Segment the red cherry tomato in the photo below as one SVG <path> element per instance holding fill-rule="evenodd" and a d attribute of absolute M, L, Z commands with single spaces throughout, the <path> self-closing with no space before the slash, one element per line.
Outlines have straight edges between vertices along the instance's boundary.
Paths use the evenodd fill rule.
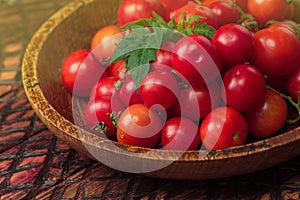
<path fill-rule="evenodd" d="M 135 104 L 142 103 L 142 101 L 139 95 L 138 91 L 134 82 L 131 75 L 128 73 L 124 76 L 126 77 L 122 80 L 124 81 L 120 89 L 119 94 L 120 98 L 124 104 L 125 105 L 127 106 Z"/>
<path fill-rule="evenodd" d="M 230 106 L 240 111 L 247 111 L 253 109 L 260 100 L 264 97 L 265 91 L 265 80 L 263 74 L 253 66 L 246 64 L 241 64 L 233 67 L 226 72 L 223 79 L 224 85 L 223 83 L 224 88 L 222 91 L 222 97 L 224 101 Z"/>
<path fill-rule="evenodd" d="M 109 26 L 105 26 L 97 31 L 94 35 L 91 42 L 91 51 L 95 54 L 100 58 L 107 58 L 112 56 L 116 47 L 116 46 L 121 40 L 123 36 L 123 35 L 119 29 L 119 27 L 115 25 L 107 25 Z"/>
<path fill-rule="evenodd" d="M 209 83 L 217 79 L 220 74 L 221 66 L 221 61 L 214 45 L 210 40 L 203 36 L 194 34 L 181 38 L 175 45 L 174 50 L 172 56 L 172 62 L 173 68 L 193 86 L 198 85 L 204 85 Z"/>
<path fill-rule="evenodd" d="M 287 80 L 286 87 L 290 96 L 292 97 L 294 101 L 298 102 L 298 94 L 300 91 L 300 64 L 294 71 L 287 76 Z"/>
<path fill-rule="evenodd" d="M 111 76 L 118 77 L 120 79 L 124 78 L 126 71 L 125 62 L 124 60 L 120 60 L 120 61 L 112 63 L 112 64 L 109 68 L 109 73 Z"/>
<path fill-rule="evenodd" d="M 248 0 L 248 12 L 255 18 L 258 23 L 259 27 L 263 27 L 267 21 L 268 22 L 270 20 L 274 20 L 281 21 L 285 19 L 285 17 L 288 7 L 287 1 L 285 0 Z"/>
<path fill-rule="evenodd" d="M 139 91 L 140 97 L 145 104 L 146 105 L 150 107 L 157 104 L 163 107 L 164 108 L 159 108 L 157 107 L 158 110 L 170 108 L 176 101 L 179 89 L 178 87 L 178 83 L 175 77 L 171 72 L 165 71 L 153 71 L 146 75 L 146 76 L 141 82 L 140 89 Z"/>
<path fill-rule="evenodd" d="M 300 62 L 300 43 L 295 32 L 291 28 L 281 24 L 277 24 L 269 27 L 265 29 L 259 31 L 254 34 L 255 44 L 255 48 L 253 60 L 252 62 L 254 66 L 258 67 L 261 71 L 268 75 L 277 76 L 283 76 L 288 74 L 296 68 Z"/>
<path fill-rule="evenodd" d="M 98 82 L 93 88 L 91 92 L 90 99 L 94 99 L 98 97 L 104 96 L 108 96 L 110 97 L 118 92 L 116 90 L 115 83 L 120 79 L 116 77 L 106 77 L 104 78 L 99 80 Z"/>
<path fill-rule="evenodd" d="M 143 18 L 149 18 L 153 17 L 153 12 L 155 12 L 159 15 L 165 19 L 166 19 L 166 14 L 164 9 L 159 0 L 123 0 L 120 5 L 118 9 L 118 20 L 119 26 L 122 26 L 130 22 L 136 21 Z"/>
<path fill-rule="evenodd" d="M 117 96 L 111 96 L 113 97 L 105 96 L 101 96 L 89 101 L 85 108 L 84 114 L 84 118 L 87 126 L 90 131 L 98 135 L 103 136 L 104 136 L 104 134 L 108 137 L 112 137 L 116 135 L 116 128 L 113 123 L 109 115 L 110 114 L 112 113 L 116 116 L 120 111 L 124 109 L 123 105 L 120 101 Z M 97 128 L 101 128 L 98 131 Z M 103 129 L 102 131 L 100 130 Z"/>
<path fill-rule="evenodd" d="M 156 61 L 152 62 L 152 64 L 157 65 L 155 64 L 164 65 L 168 68 L 172 67 L 172 55 L 173 49 L 175 45 L 173 42 L 168 41 L 164 41 L 162 46 L 161 49 L 156 50 Z"/>
<path fill-rule="evenodd" d="M 220 27 L 216 32 L 212 40 L 221 58 L 221 60 L 224 66 L 229 67 L 239 64 L 242 64 L 252 59 L 255 46 L 254 39 L 251 32 L 244 27 L 238 24 L 230 23 L 232 24 L 227 24 Z"/>
<path fill-rule="evenodd" d="M 287 116 L 287 105 L 284 99 L 280 95 L 275 92 L 271 90 L 267 90 L 263 100 L 254 110 L 244 113 L 245 118 L 246 118 L 250 133 L 258 137 L 268 137 L 276 133 L 285 123 Z"/>
<path fill-rule="evenodd" d="M 192 3 L 188 4 L 187 4 L 175 11 L 174 16 L 174 20 L 178 23 L 183 13 L 187 14 L 186 15 L 184 19 L 184 20 L 188 20 L 190 17 L 197 16 L 201 16 L 201 18 L 197 19 L 197 21 L 204 22 L 209 25 L 215 28 L 219 27 L 218 26 L 217 16 L 215 14 L 209 7 L 203 5 Z"/>
<path fill-rule="evenodd" d="M 174 105 L 173 108 L 176 114 L 180 116 L 183 116 L 190 119 L 194 121 L 199 121 L 199 120 L 204 118 L 211 110 L 221 104 L 221 97 L 220 88 L 215 82 L 208 87 L 202 86 L 203 87 L 197 86 L 181 89 L 179 92 L 179 96 L 177 101 Z"/>
<path fill-rule="evenodd" d="M 205 117 L 200 127 L 200 134 L 201 140 L 205 148 L 209 150 L 215 150 L 227 148 L 245 144 L 248 136 L 248 130 L 247 123 L 243 116 L 239 112 L 232 108 L 228 107 L 220 107 L 215 109 L 209 114 Z"/>
<path fill-rule="evenodd" d="M 220 2 L 220 1 L 228 3 L 233 2 L 238 6 L 245 12 L 247 12 L 248 8 L 247 9 L 248 4 L 248 0 L 203 0 L 203 5 L 209 6 L 211 4 L 215 2 Z"/>
<path fill-rule="evenodd" d="M 209 6 L 216 15 L 217 17 L 219 27 L 225 24 L 231 23 L 235 23 L 241 18 L 241 14 L 233 7 L 228 3 L 224 1 L 218 1 L 211 3 Z"/>
<path fill-rule="evenodd" d="M 199 135 L 198 128 L 194 122 L 189 119 L 181 117 L 177 117 L 168 120 L 161 131 L 161 142 L 164 149 L 171 150 L 180 150 L 184 151 L 189 150 L 197 150 L 200 144 L 200 139 Z"/>
<path fill-rule="evenodd" d="M 82 49 L 75 51 L 68 55 L 63 64 L 61 71 L 61 76 L 63 84 L 67 90 L 75 95 L 82 97 L 89 97 L 93 86 L 100 80 L 104 73 L 105 69 L 100 63 L 95 55 L 88 50 Z"/>
<path fill-rule="evenodd" d="M 174 10 L 175 11 L 188 3 L 189 0 L 159 0 L 164 8 L 166 12 L 167 21 L 171 20 Z"/>
<path fill-rule="evenodd" d="M 146 106 L 142 104 L 135 104 L 126 108 L 122 113 L 118 121 L 118 128 L 117 139 L 119 143 L 143 147 L 153 148 L 157 145 L 160 138 L 162 125 L 159 115 L 152 109 L 150 109 Z"/>

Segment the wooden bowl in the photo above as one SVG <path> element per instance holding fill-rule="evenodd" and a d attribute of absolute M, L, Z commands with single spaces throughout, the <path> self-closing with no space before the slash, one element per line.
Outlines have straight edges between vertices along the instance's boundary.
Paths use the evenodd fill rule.
<path fill-rule="evenodd" d="M 117 10 L 120 0 L 77 0 L 64 7 L 43 24 L 34 36 L 29 44 L 23 59 L 22 77 L 25 90 L 31 104 L 36 113 L 45 124 L 55 135 L 68 143 L 79 152 L 84 153 L 115 169 L 130 172 L 144 174 L 148 176 L 160 178 L 188 180 L 212 179 L 233 176 L 261 170 L 288 160 L 300 154 L 300 129 L 299 125 L 285 129 L 282 133 L 270 138 L 229 149 L 207 152 L 203 150 L 186 152 L 144 148 L 122 145 L 107 139 L 96 136 L 81 128 L 82 118 L 82 111 L 86 101 L 79 98 L 73 98 L 63 86 L 60 77 L 60 70 L 63 62 L 67 55 L 77 49 L 88 48 L 93 34 L 101 27 L 110 24 L 117 24 Z"/>

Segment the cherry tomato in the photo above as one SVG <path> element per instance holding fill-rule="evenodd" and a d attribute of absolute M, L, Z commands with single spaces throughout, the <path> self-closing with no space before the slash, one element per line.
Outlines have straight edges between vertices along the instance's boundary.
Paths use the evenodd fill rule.
<path fill-rule="evenodd" d="M 268 75 L 277 76 L 283 76 L 288 74 L 294 70 L 300 62 L 300 43 L 295 32 L 291 28 L 281 24 L 276 24 L 264 29 L 259 31 L 254 34 L 255 44 L 254 56 L 252 61 L 253 65 L 259 68 L 263 72 Z"/>
<path fill-rule="evenodd" d="M 172 52 L 175 45 L 173 42 L 168 41 L 164 41 L 162 46 L 161 49 L 156 50 L 156 61 L 155 61 L 151 63 L 155 65 L 157 64 L 164 65 L 169 68 L 172 67 Z"/>
<path fill-rule="evenodd" d="M 167 21 L 171 20 L 174 10 L 175 11 L 188 3 L 189 0 L 159 0 L 164 8 L 166 12 L 166 17 Z"/>
<path fill-rule="evenodd" d="M 131 75 L 128 73 L 126 73 L 125 78 L 122 80 L 124 81 L 120 89 L 119 94 L 120 98 L 124 104 L 125 105 L 127 106 L 135 104 L 142 103 L 142 101 L 138 93 L 138 91 L 134 82 Z"/>
<path fill-rule="evenodd" d="M 298 102 L 298 94 L 300 91 L 300 64 L 294 71 L 287 76 L 287 81 L 286 86 L 289 94 L 293 99 L 294 101 Z"/>
<path fill-rule="evenodd" d="M 121 40 L 123 36 L 123 35 L 119 29 L 119 27 L 115 25 L 107 25 L 98 30 L 94 35 L 91 42 L 91 51 L 95 54 L 100 58 L 107 58 L 112 56 L 116 47 L 116 46 Z"/>
<path fill-rule="evenodd" d="M 222 97 L 224 101 L 230 106 L 240 111 L 245 111 L 253 109 L 260 100 L 264 97 L 265 91 L 265 80 L 263 74 L 253 66 L 246 64 L 240 64 L 233 67 L 226 72 L 223 79 L 224 84 L 224 88 L 222 91 Z"/>
<path fill-rule="evenodd" d="M 253 56 L 255 45 L 253 36 L 251 32 L 247 29 L 241 25 L 232 23 L 231 24 L 227 24 L 220 27 L 216 32 L 212 39 L 215 46 L 221 58 L 223 65 L 230 67 L 238 64 L 242 64 L 246 62 L 251 60 Z"/>
<path fill-rule="evenodd" d="M 201 16 L 201 18 L 197 19 L 197 21 L 204 22 L 209 25 L 215 28 L 219 27 L 218 26 L 217 17 L 213 11 L 208 7 L 200 4 L 190 3 L 191 4 L 187 4 L 175 11 L 174 16 L 174 20 L 178 23 L 183 13 L 187 14 L 186 15 L 184 19 L 184 20 L 188 20 L 190 17 L 197 16 Z"/>
<path fill-rule="evenodd" d="M 120 5 L 118 9 L 118 20 L 119 26 L 122 26 L 130 22 L 131 22 L 144 18 L 149 18 L 153 17 L 153 12 L 155 12 L 159 15 L 165 19 L 166 19 L 166 12 L 163 7 L 159 1 L 160 0 L 123 0 Z"/>
<path fill-rule="evenodd" d="M 211 4 L 215 2 L 219 2 L 220 1 L 228 3 L 233 2 L 238 6 L 245 12 L 249 11 L 248 10 L 247 5 L 248 7 L 248 0 L 203 0 L 203 5 L 209 6 Z"/>
<path fill-rule="evenodd" d="M 104 133 L 107 137 L 112 137 L 116 135 L 116 128 L 113 123 L 111 118 L 110 118 L 109 114 L 114 113 L 112 114 L 116 116 L 120 111 L 124 109 L 123 105 L 120 101 L 117 96 L 111 96 L 113 97 L 105 96 L 100 96 L 102 97 L 97 97 L 88 102 L 88 103 L 85 108 L 84 113 L 84 118 L 87 126 L 90 131 L 98 135 L 103 136 Z M 97 130 L 97 128 L 99 129 L 101 130 Z"/>
<path fill-rule="evenodd" d="M 143 147 L 153 148 L 157 145 L 160 138 L 162 125 L 159 115 L 152 109 L 150 109 L 146 106 L 142 104 L 135 104 L 128 107 L 122 112 L 118 121 L 117 135 L 117 139 L 119 143 Z"/>
<path fill-rule="evenodd" d="M 61 78 L 63 84 L 67 90 L 75 95 L 82 97 L 89 97 L 93 87 L 101 78 L 104 73 L 105 69 L 100 63 L 95 55 L 88 50 L 81 49 L 76 51 L 75 51 L 68 55 L 64 62 L 62 66 L 61 73 Z"/>
<path fill-rule="evenodd" d="M 194 122 L 189 119 L 182 117 L 177 117 L 175 118 L 169 119 L 165 124 L 161 131 L 161 142 L 164 149 L 171 150 L 180 150 L 184 151 L 189 150 L 197 150 L 200 144 L 200 139 L 199 135 L 198 128 Z"/>
<path fill-rule="evenodd" d="M 259 27 L 263 27 L 267 21 L 268 22 L 270 20 L 274 20 L 281 21 L 285 19 L 285 17 L 288 7 L 287 1 L 285 0 L 248 0 L 248 13 L 252 15 L 256 20 L 258 23 Z"/>
<path fill-rule="evenodd" d="M 220 74 L 221 66 L 221 61 L 214 45 L 210 40 L 205 37 L 200 35 L 193 34 L 182 38 L 175 44 L 174 50 L 172 56 L 172 64 L 174 69 L 178 72 L 180 76 L 184 77 L 190 85 L 204 85 L 217 79 Z"/>
<path fill-rule="evenodd" d="M 146 105 L 150 107 L 157 104 L 161 106 L 165 109 L 167 109 L 171 107 L 176 101 L 179 89 L 178 87 L 178 83 L 175 77 L 171 72 L 165 71 L 153 71 L 146 75 L 146 77 L 141 81 L 140 90 L 140 97 L 145 104 Z M 159 110 L 163 109 L 157 107 L 158 111 Z"/>
<path fill-rule="evenodd" d="M 116 90 L 115 83 L 120 79 L 116 77 L 106 77 L 104 78 L 99 80 L 98 82 L 93 88 L 91 92 L 90 99 L 93 99 L 97 97 L 104 96 L 108 96 L 110 97 L 118 92 Z"/>
<path fill-rule="evenodd" d="M 199 121 L 199 120 L 204 118 L 213 108 L 221 104 L 221 96 L 220 87 L 215 83 L 214 83 L 209 86 L 211 87 L 201 86 L 197 86 L 185 88 L 180 90 L 179 92 L 179 96 L 177 101 L 174 105 L 173 108 L 176 114 L 180 116 L 183 116 L 190 119 L 194 121 Z"/>
<path fill-rule="evenodd" d="M 219 27 L 225 24 L 231 23 L 235 23 L 241 18 L 241 14 L 233 7 L 228 3 L 224 1 L 218 1 L 211 3 L 209 6 L 216 15 L 217 17 Z"/>
<path fill-rule="evenodd" d="M 124 78 L 126 71 L 125 62 L 124 60 L 120 60 L 120 61 L 112 63 L 112 64 L 109 68 L 109 72 L 110 76 L 118 77 L 120 79 Z"/>
<path fill-rule="evenodd" d="M 201 140 L 205 148 L 209 150 L 215 150 L 227 148 L 245 144 L 248 136 L 248 130 L 247 123 L 245 119 L 239 112 L 232 108 L 228 107 L 220 107 L 215 109 L 205 117 L 200 127 L 200 134 Z"/>
<path fill-rule="evenodd" d="M 258 137 L 268 137 L 274 134 L 281 128 L 282 128 L 285 123 L 287 116 L 287 105 L 284 99 L 280 95 L 273 91 L 268 89 L 265 94 L 264 98 L 262 101 L 254 110 L 244 113 L 245 118 L 246 118 L 250 133 Z"/>

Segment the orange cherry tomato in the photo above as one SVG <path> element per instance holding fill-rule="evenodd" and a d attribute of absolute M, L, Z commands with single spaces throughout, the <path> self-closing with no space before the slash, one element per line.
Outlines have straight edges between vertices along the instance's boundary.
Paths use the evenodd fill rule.
<path fill-rule="evenodd" d="M 108 25 L 98 30 L 93 37 L 91 43 L 91 51 L 95 54 L 100 58 L 107 58 L 113 55 L 115 49 L 117 44 L 119 43 L 122 38 L 122 36 L 121 31 L 120 31 L 118 26 L 114 25 Z"/>

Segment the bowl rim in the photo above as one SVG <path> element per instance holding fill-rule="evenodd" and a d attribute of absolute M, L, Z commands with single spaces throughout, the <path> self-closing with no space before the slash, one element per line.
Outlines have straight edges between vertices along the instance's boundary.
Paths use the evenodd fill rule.
<path fill-rule="evenodd" d="M 76 0 L 69 3 L 56 12 L 46 21 L 42 25 L 36 32 L 28 44 L 23 57 L 22 64 L 22 81 L 26 95 L 31 105 L 35 112 L 47 127 L 52 131 L 49 125 L 56 127 L 61 132 L 76 140 L 79 140 L 73 135 L 68 133 L 68 131 L 65 127 L 70 126 L 79 133 L 86 134 L 96 140 L 90 140 L 97 142 L 81 141 L 83 143 L 97 147 L 105 151 L 116 153 L 111 149 L 106 147 L 106 145 L 98 145 L 101 143 L 112 142 L 115 146 L 122 147 L 128 150 L 128 155 L 132 157 L 132 152 L 142 151 L 143 152 L 151 152 L 155 154 L 143 154 L 143 158 L 149 159 L 175 161 L 188 162 L 198 162 L 210 160 L 221 160 L 247 156 L 257 154 L 268 151 L 274 148 L 278 148 L 297 141 L 300 140 L 300 127 L 272 137 L 243 145 L 220 150 L 211 151 L 205 156 L 187 156 L 192 154 L 196 155 L 203 150 L 178 151 L 174 150 L 152 149 L 134 146 L 119 144 L 118 142 L 112 141 L 106 138 L 101 138 L 79 127 L 68 120 L 50 105 L 45 97 L 43 92 L 39 85 L 39 81 L 37 72 L 37 68 L 39 53 L 44 43 L 47 38 L 59 24 L 75 11 L 84 5 L 94 2 L 96 0 Z M 39 104 L 43 102 L 51 112 L 46 113 L 45 111 L 41 110 Z M 49 113 L 56 113 L 56 118 L 50 117 Z M 38 95 L 39 98 L 32 98 L 32 95 Z M 157 154 L 161 155 L 158 157 L 153 157 Z M 179 158 L 177 154 L 183 154 Z"/>

